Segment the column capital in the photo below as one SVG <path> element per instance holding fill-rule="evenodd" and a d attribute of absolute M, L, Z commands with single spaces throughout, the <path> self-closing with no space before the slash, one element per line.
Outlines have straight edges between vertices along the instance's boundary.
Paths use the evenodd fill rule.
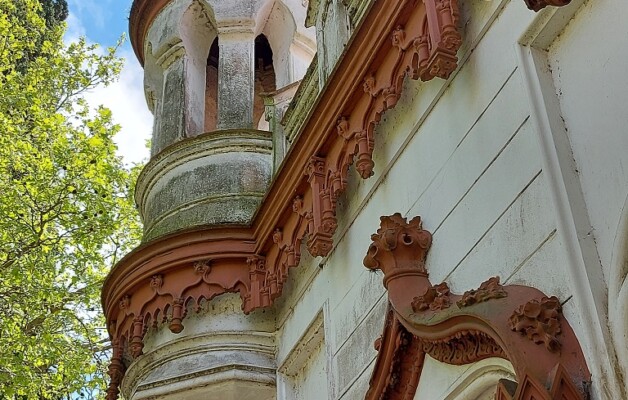
<path fill-rule="evenodd" d="M 219 40 L 224 39 L 231 41 L 243 41 L 249 38 L 253 38 L 255 33 L 255 21 L 251 19 L 247 19 L 245 20 L 225 20 L 217 22 L 217 28 Z"/>
<path fill-rule="evenodd" d="M 179 40 L 175 42 L 164 46 L 163 45 L 155 55 L 156 60 L 156 64 L 164 70 L 166 70 L 175 62 L 184 56 L 186 52 L 183 42 Z"/>

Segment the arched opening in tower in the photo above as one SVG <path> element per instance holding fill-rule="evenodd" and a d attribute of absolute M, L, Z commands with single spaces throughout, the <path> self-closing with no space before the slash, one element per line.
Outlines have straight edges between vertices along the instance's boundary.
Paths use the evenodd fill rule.
<path fill-rule="evenodd" d="M 264 116 L 264 105 L 263 94 L 272 92 L 276 90 L 276 78 L 273 63 L 273 52 L 269 42 L 264 34 L 260 34 L 255 40 L 255 83 L 253 121 L 257 128 L 261 128 L 267 126 Z"/>
<path fill-rule="evenodd" d="M 217 109 L 218 87 L 218 72 L 219 52 L 218 37 L 216 37 L 211 46 L 207 62 L 206 73 L 205 104 L 205 120 L 204 122 L 205 132 L 207 132 L 215 130 L 217 125 Z"/>

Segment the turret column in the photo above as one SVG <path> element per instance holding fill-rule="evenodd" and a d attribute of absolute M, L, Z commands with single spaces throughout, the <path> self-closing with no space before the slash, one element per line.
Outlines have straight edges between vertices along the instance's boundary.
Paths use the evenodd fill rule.
<path fill-rule="evenodd" d="M 160 56 L 157 61 L 164 74 L 161 101 L 155 113 L 158 117 L 159 125 L 155 130 L 153 136 L 153 142 L 151 151 L 152 155 L 158 154 L 166 147 L 186 137 L 193 137 L 203 132 L 204 128 L 204 87 L 206 55 L 204 60 L 202 54 L 195 54 L 195 49 L 186 49 L 181 41 L 165 50 Z"/>
<path fill-rule="evenodd" d="M 219 41 L 220 55 L 218 72 L 219 78 L 218 103 L 218 120 L 217 125 L 218 129 L 229 129 L 240 128 L 251 129 L 253 125 L 253 111 L 255 80 L 254 47 L 254 33 L 252 27 L 240 26 L 219 27 Z"/>

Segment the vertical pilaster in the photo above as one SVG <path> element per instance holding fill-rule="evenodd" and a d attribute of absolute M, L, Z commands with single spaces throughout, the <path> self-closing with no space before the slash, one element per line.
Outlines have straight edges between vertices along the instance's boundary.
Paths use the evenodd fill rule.
<path fill-rule="evenodd" d="M 230 28 L 219 29 L 219 43 L 220 53 L 218 73 L 218 114 L 217 129 L 245 128 L 250 130 L 253 126 L 253 110 L 255 81 L 254 48 L 254 34 L 252 29 L 240 26 L 236 29 Z"/>
<path fill-rule="evenodd" d="M 187 137 L 193 137 L 204 131 L 205 63 L 194 56 L 194 49 L 185 49 L 180 41 L 168 49 L 159 57 L 158 62 L 164 73 L 161 100 L 157 105 L 156 112 L 156 119 L 153 136 L 152 155 L 156 154 L 168 146 Z"/>

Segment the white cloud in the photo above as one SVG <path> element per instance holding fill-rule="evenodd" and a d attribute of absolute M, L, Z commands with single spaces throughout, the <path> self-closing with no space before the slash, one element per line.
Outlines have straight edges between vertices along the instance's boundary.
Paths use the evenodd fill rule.
<path fill-rule="evenodd" d="M 104 3 L 108 3 L 103 5 L 103 0 L 95 1 L 97 0 L 68 0 L 69 8 L 72 9 L 77 10 L 79 16 L 85 15 L 89 15 L 93 22 L 97 27 L 101 28 L 105 27 L 105 10 L 102 6 L 109 6 L 110 1 L 104 1 Z"/>
<path fill-rule="evenodd" d="M 106 87 L 100 86 L 86 93 L 85 98 L 92 107 L 96 108 L 101 105 L 107 107 L 112 111 L 114 122 L 120 125 L 121 129 L 114 139 L 118 147 L 118 154 L 123 157 L 125 163 L 129 164 L 147 160 L 149 156 L 149 150 L 145 147 L 146 140 L 151 137 L 153 121 L 153 117 L 146 105 L 143 86 L 143 70 L 131 49 L 127 46 L 118 51 L 118 55 L 126 60 L 120 75 L 119 80 Z M 86 30 L 81 20 L 74 14 L 70 13 L 67 21 L 68 29 L 64 38 L 66 43 L 76 42 L 80 36 L 86 36 Z"/>
<path fill-rule="evenodd" d="M 153 117 L 146 104 L 143 86 L 143 70 L 130 49 L 122 49 L 119 55 L 126 59 L 125 65 L 118 81 L 106 87 L 99 87 L 85 94 L 89 104 L 95 107 L 102 105 L 108 108 L 112 111 L 114 121 L 121 126 L 120 132 L 116 135 L 115 140 L 118 147 L 118 152 L 124 159 L 126 163 L 140 162 L 149 158 L 149 151 L 144 143 L 151 137 L 153 121 Z"/>
<path fill-rule="evenodd" d="M 77 42 L 79 38 L 86 35 L 86 31 L 85 27 L 75 13 L 70 12 L 66 21 L 67 25 L 67 29 L 65 33 L 64 40 L 67 43 L 72 43 Z"/>

